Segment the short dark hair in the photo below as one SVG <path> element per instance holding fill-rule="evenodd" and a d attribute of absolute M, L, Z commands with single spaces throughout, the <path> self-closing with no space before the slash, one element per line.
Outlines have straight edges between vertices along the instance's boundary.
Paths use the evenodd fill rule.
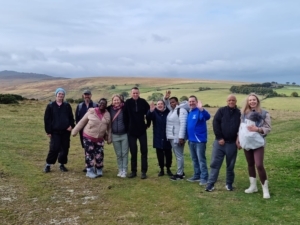
<path fill-rule="evenodd" d="M 135 86 L 136 87 L 134 87 L 130 90 L 139 90 L 139 88 Z"/>
<path fill-rule="evenodd" d="M 170 100 L 174 99 L 177 103 L 178 102 L 178 98 L 176 97 L 172 97 L 168 99 Z"/>
<path fill-rule="evenodd" d="M 198 101 L 197 97 L 194 95 L 192 95 L 188 98 L 195 98 L 196 101 Z"/>
<path fill-rule="evenodd" d="M 107 99 L 106 98 L 102 98 L 97 102 L 100 103 L 101 101 L 105 101 L 107 105 Z"/>

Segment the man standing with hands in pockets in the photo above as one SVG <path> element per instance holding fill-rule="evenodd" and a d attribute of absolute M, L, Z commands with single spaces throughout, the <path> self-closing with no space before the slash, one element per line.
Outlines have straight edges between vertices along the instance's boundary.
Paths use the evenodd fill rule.
<path fill-rule="evenodd" d="M 219 108 L 214 117 L 213 122 L 213 129 L 215 136 L 215 140 L 213 146 L 210 168 L 210 174 L 207 185 L 205 190 L 209 192 L 214 191 L 214 185 L 217 180 L 221 166 L 225 156 L 226 156 L 226 188 L 229 192 L 233 190 L 234 175 L 234 168 L 236 160 L 237 154 L 237 149 L 236 140 L 237 140 L 241 114 L 240 110 L 236 106 L 237 101 L 235 95 L 229 95 L 227 98 L 227 106 Z"/>

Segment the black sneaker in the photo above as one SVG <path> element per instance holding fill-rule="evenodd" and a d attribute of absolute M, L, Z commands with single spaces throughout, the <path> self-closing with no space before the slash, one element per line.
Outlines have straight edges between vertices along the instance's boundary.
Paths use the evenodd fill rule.
<path fill-rule="evenodd" d="M 137 176 L 136 172 L 133 172 L 129 174 L 128 177 L 129 178 L 133 178 Z"/>
<path fill-rule="evenodd" d="M 142 173 L 141 175 L 141 179 L 146 179 L 147 177 L 146 173 Z"/>
<path fill-rule="evenodd" d="M 207 185 L 205 189 L 205 191 L 210 192 L 212 192 L 214 189 L 214 185 L 215 184 L 211 183 Z"/>
<path fill-rule="evenodd" d="M 169 177 L 173 176 L 173 174 L 169 168 L 167 171 L 168 176 L 171 176 Z"/>
<path fill-rule="evenodd" d="M 44 169 L 44 172 L 47 173 L 51 171 L 50 168 L 49 164 L 48 166 L 47 164 Z"/>
<path fill-rule="evenodd" d="M 68 172 L 68 169 L 62 164 L 61 163 L 60 167 L 59 167 L 62 172 Z"/>
<path fill-rule="evenodd" d="M 185 178 L 185 174 L 184 171 L 182 176 L 184 177 L 182 178 Z"/>
<path fill-rule="evenodd" d="M 225 186 L 228 191 L 233 191 L 233 187 L 232 184 L 226 184 L 226 186 Z"/>
<path fill-rule="evenodd" d="M 161 170 L 158 174 L 158 176 L 164 176 L 164 174 L 165 174 L 163 170 Z"/>
<path fill-rule="evenodd" d="M 85 168 L 81 171 L 86 173 L 87 171 L 87 169 Z"/>
<path fill-rule="evenodd" d="M 169 179 L 173 181 L 181 180 L 185 179 L 183 177 L 183 175 L 174 174 L 176 175 L 174 175 Z"/>

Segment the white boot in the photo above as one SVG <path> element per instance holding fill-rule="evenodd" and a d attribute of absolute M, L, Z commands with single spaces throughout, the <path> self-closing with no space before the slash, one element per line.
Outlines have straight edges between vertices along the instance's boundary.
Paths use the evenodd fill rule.
<path fill-rule="evenodd" d="M 270 196 L 268 186 L 268 180 L 265 180 L 264 185 L 262 183 L 263 194 L 263 198 L 267 199 L 271 197 Z"/>
<path fill-rule="evenodd" d="M 244 193 L 253 193 L 258 191 L 257 187 L 257 183 L 256 178 L 252 177 L 249 177 L 250 183 L 250 187 L 244 191 L 246 192 Z"/>

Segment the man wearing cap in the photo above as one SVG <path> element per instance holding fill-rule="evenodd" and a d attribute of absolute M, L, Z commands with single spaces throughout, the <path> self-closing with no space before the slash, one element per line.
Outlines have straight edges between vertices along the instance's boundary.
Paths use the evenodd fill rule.
<path fill-rule="evenodd" d="M 82 97 L 84 101 L 78 104 L 76 109 L 75 116 L 76 124 L 80 123 L 79 122 L 83 117 L 85 115 L 89 108 L 96 108 L 98 105 L 91 100 L 92 94 L 90 90 L 84 90 L 82 96 Z M 81 144 L 85 154 L 84 146 L 83 141 L 83 129 L 79 131 L 80 138 Z M 86 168 L 82 170 L 84 171 L 82 172 L 86 172 Z"/>
<path fill-rule="evenodd" d="M 65 92 L 64 88 L 57 88 L 55 92 L 56 97 L 55 101 L 48 104 L 46 108 L 44 116 L 44 120 L 45 130 L 47 135 L 50 139 L 50 146 L 47 158 L 46 159 L 46 165 L 43 172 L 47 173 L 50 172 L 50 165 L 56 163 L 57 159 L 60 164 L 60 171 L 67 172 L 68 170 L 65 166 L 68 160 L 67 156 L 69 151 L 71 130 L 75 126 L 74 122 L 74 118 L 71 106 L 68 102 L 64 102 Z"/>

